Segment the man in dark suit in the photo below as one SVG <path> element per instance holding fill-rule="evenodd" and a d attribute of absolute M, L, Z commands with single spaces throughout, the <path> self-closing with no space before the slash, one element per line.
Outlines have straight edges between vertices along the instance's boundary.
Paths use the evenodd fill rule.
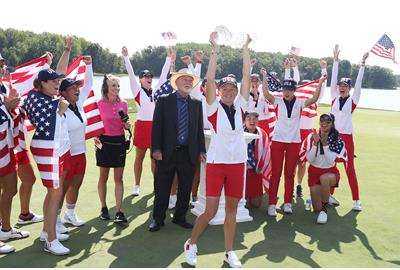
<path fill-rule="evenodd" d="M 171 94 L 162 96 L 157 101 L 153 117 L 152 138 L 152 156 L 156 161 L 156 167 L 154 179 L 154 184 L 155 198 L 153 210 L 153 220 L 148 229 L 153 232 L 157 231 L 164 225 L 164 221 L 169 202 L 169 197 L 174 175 L 176 172 L 178 176 L 178 186 L 177 201 L 174 216 L 172 222 L 179 225 L 184 228 L 190 229 L 194 226 L 186 221 L 186 216 L 189 206 L 190 194 L 195 171 L 199 158 L 205 160 L 206 156 L 205 143 L 203 129 L 203 121 L 201 101 L 193 99 L 189 95 L 194 86 L 198 84 L 201 79 L 191 74 L 187 69 L 183 69 L 178 72 L 171 75 L 171 86 L 178 91 Z"/>

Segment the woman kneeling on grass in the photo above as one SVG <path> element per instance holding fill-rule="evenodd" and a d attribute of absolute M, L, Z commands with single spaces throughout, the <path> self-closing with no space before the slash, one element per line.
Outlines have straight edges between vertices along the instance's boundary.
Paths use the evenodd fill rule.
<path fill-rule="evenodd" d="M 314 128 L 312 135 L 311 133 L 302 146 L 306 149 L 306 158 L 309 163 L 308 174 L 308 183 L 311 195 L 313 208 L 315 212 L 319 212 L 317 223 L 322 224 L 326 224 L 328 219 L 327 210 L 331 187 L 337 187 L 340 177 L 339 171 L 336 166 L 336 162 L 346 159 L 346 151 L 343 140 L 339 136 L 339 132 L 336 130 L 334 125 L 335 119 L 334 115 L 330 113 L 325 113 L 320 116 L 320 128 L 318 133 Z"/>

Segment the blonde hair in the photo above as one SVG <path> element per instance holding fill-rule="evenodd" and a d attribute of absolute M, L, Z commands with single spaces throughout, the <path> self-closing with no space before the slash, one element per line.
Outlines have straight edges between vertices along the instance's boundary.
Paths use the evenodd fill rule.
<path fill-rule="evenodd" d="M 117 77 L 113 75 L 109 74 L 105 74 L 104 76 L 102 85 L 101 90 L 102 98 L 108 98 L 108 81 L 115 80 L 119 81 L 121 80 Z M 120 99 L 119 96 L 118 99 Z"/>

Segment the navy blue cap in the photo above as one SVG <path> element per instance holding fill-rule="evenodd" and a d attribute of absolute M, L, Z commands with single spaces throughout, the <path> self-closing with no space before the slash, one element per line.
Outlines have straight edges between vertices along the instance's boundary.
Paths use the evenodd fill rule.
<path fill-rule="evenodd" d="M 80 80 L 76 80 L 69 78 L 65 78 L 64 81 L 63 79 L 59 88 L 59 91 L 64 91 L 69 87 L 73 85 L 78 85 L 79 87 L 82 83 L 82 81 Z"/>
<path fill-rule="evenodd" d="M 236 88 L 238 88 L 238 85 L 235 77 L 228 76 L 223 78 L 219 81 L 219 86 L 220 88 L 228 84 L 230 84 L 234 86 Z"/>
<path fill-rule="evenodd" d="M 347 78 L 343 77 L 345 78 L 341 78 L 337 85 L 344 84 L 345 84 L 350 87 L 352 86 L 352 82 L 351 78 Z"/>
<path fill-rule="evenodd" d="M 49 80 L 54 80 L 59 78 L 63 78 L 64 76 L 64 75 L 56 73 L 54 70 L 50 69 L 44 69 L 46 70 L 41 70 L 38 74 L 38 82 L 47 82 Z"/>
<path fill-rule="evenodd" d="M 282 90 L 284 90 L 295 91 L 296 89 L 296 85 L 297 85 L 296 81 L 292 80 L 283 80 L 282 85 Z"/>
<path fill-rule="evenodd" d="M 146 69 L 147 70 L 142 70 L 139 74 L 139 79 L 140 79 L 146 76 L 146 77 L 149 76 L 153 77 L 153 75 L 150 71 Z"/>

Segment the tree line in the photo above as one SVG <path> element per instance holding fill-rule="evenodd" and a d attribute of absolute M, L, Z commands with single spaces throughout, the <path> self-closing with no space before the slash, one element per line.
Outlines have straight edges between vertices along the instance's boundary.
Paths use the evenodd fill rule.
<path fill-rule="evenodd" d="M 21 31 L 13 29 L 0 29 L 0 54 L 7 59 L 8 65 L 15 66 L 41 56 L 47 51 L 53 52 L 55 63 L 62 53 L 65 45 L 65 36 L 46 32 L 38 34 L 28 31 Z M 83 38 L 76 38 L 71 51 L 71 60 L 80 55 L 91 55 L 93 59 L 93 70 L 98 73 L 126 73 L 123 58 L 100 46 L 100 44 L 88 41 Z M 166 56 L 166 48 L 162 46 L 148 46 L 148 47 L 132 54 L 130 59 L 134 70 L 149 69 L 157 76 L 159 76 Z M 221 46 L 219 56 L 216 77 L 219 78 L 231 73 L 235 74 L 240 81 L 242 72 L 242 54 L 241 49 L 237 49 L 227 46 Z M 363 88 L 392 89 L 400 84 L 390 69 L 377 66 L 367 66 L 365 70 L 363 84 Z M 283 61 L 290 56 L 281 53 L 257 52 L 250 50 L 251 56 L 259 61 L 253 68 L 253 72 L 259 73 L 262 66 L 266 67 L 268 71 L 275 71 L 283 78 Z M 183 63 L 178 58 L 184 55 L 193 55 L 196 50 L 202 50 L 205 54 L 201 77 L 205 77 L 206 69 L 210 52 L 210 44 L 186 43 L 178 44 L 174 47 L 178 57 L 176 65 L 177 70 L 184 67 Z M 299 56 L 298 60 L 301 80 L 306 79 L 311 80 L 318 79 L 320 75 L 319 59 Z M 358 73 L 359 65 L 353 64 L 346 60 L 341 60 L 339 68 L 339 77 L 351 77 L 354 83 Z M 329 76 L 331 73 L 333 58 L 327 57 Z M 331 80 L 328 79 L 328 86 Z"/>

